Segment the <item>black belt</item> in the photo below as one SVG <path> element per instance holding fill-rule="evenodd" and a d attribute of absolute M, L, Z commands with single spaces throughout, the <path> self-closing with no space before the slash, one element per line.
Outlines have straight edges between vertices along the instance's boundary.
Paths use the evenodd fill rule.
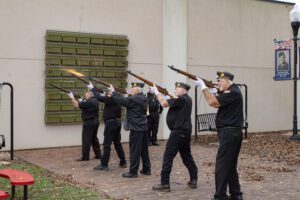
<path fill-rule="evenodd" d="M 122 120 L 119 118 L 115 118 L 111 119 L 105 120 L 105 122 L 116 121 Z"/>
<path fill-rule="evenodd" d="M 87 118 L 89 119 L 84 119 L 83 122 L 95 120 L 100 120 L 97 118 Z"/>
<path fill-rule="evenodd" d="M 238 127 L 228 126 L 229 127 L 217 128 L 217 131 L 227 130 L 234 129 L 242 129 L 242 127 Z"/>

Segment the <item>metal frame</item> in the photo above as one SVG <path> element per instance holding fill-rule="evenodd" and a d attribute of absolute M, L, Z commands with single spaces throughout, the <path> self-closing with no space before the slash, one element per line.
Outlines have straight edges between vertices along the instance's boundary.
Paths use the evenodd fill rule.
<path fill-rule="evenodd" d="M 14 97 L 13 92 L 14 94 L 14 89 L 12 85 L 13 84 L 11 84 L 7 82 L 3 82 L 2 85 L 8 85 L 10 88 L 10 138 L 11 142 L 10 153 L 10 159 L 13 160 L 14 158 L 14 103 L 13 105 L 14 100 L 13 95 Z"/>

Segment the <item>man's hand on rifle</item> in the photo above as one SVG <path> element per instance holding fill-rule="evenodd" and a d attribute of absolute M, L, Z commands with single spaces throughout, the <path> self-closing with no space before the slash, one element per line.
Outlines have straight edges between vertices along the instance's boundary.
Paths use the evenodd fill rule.
<path fill-rule="evenodd" d="M 71 100 L 72 100 L 76 99 L 74 98 L 74 94 L 71 92 L 67 93 L 67 94 Z"/>
<path fill-rule="evenodd" d="M 111 83 L 109 88 L 108 86 L 109 93 L 110 91 L 112 94 L 115 90 L 115 89 Z"/>
<path fill-rule="evenodd" d="M 153 86 L 151 87 L 150 85 L 150 92 L 153 94 L 158 95 L 159 93 L 159 92 L 155 84 L 153 82 Z"/>
<path fill-rule="evenodd" d="M 210 91 L 209 92 L 215 96 L 217 95 L 218 89 L 216 88 L 212 88 L 208 90 Z"/>
<path fill-rule="evenodd" d="M 86 85 L 89 90 L 92 90 L 94 87 L 92 83 L 90 81 L 88 85 Z"/>
<path fill-rule="evenodd" d="M 196 84 L 201 90 L 202 91 L 206 88 L 208 87 L 206 86 L 203 80 L 198 77 L 197 76 L 197 80 L 194 81 Z"/>

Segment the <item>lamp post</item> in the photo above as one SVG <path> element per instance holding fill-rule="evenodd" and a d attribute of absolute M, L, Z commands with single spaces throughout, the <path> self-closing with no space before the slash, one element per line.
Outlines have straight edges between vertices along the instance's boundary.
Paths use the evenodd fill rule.
<path fill-rule="evenodd" d="M 297 132 L 298 129 L 297 124 L 298 123 L 297 120 L 297 55 L 297 37 L 300 24 L 300 6 L 299 4 L 295 4 L 293 8 L 290 12 L 290 17 L 291 25 L 293 30 L 294 52 L 294 78 L 293 76 L 294 84 L 294 107 L 293 126 L 293 133 L 291 137 L 290 136 L 290 140 L 300 140 L 300 137 Z"/>

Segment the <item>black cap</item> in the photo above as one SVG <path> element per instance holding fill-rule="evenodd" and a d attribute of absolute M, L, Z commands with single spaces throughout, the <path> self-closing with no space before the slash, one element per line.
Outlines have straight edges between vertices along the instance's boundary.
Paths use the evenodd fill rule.
<path fill-rule="evenodd" d="M 143 88 L 144 87 L 144 83 L 134 82 L 132 82 L 131 85 L 131 87 L 138 87 Z"/>
<path fill-rule="evenodd" d="M 175 87 L 180 87 L 186 89 L 188 91 L 190 89 L 190 85 L 187 84 L 182 82 L 176 82 L 175 85 Z"/>
<path fill-rule="evenodd" d="M 220 78 L 227 79 L 233 81 L 234 75 L 228 72 L 219 72 L 218 70 L 217 75 L 217 79 L 222 79 Z"/>
<path fill-rule="evenodd" d="M 278 57 L 285 56 L 285 53 L 281 51 L 281 52 L 278 53 Z"/>

